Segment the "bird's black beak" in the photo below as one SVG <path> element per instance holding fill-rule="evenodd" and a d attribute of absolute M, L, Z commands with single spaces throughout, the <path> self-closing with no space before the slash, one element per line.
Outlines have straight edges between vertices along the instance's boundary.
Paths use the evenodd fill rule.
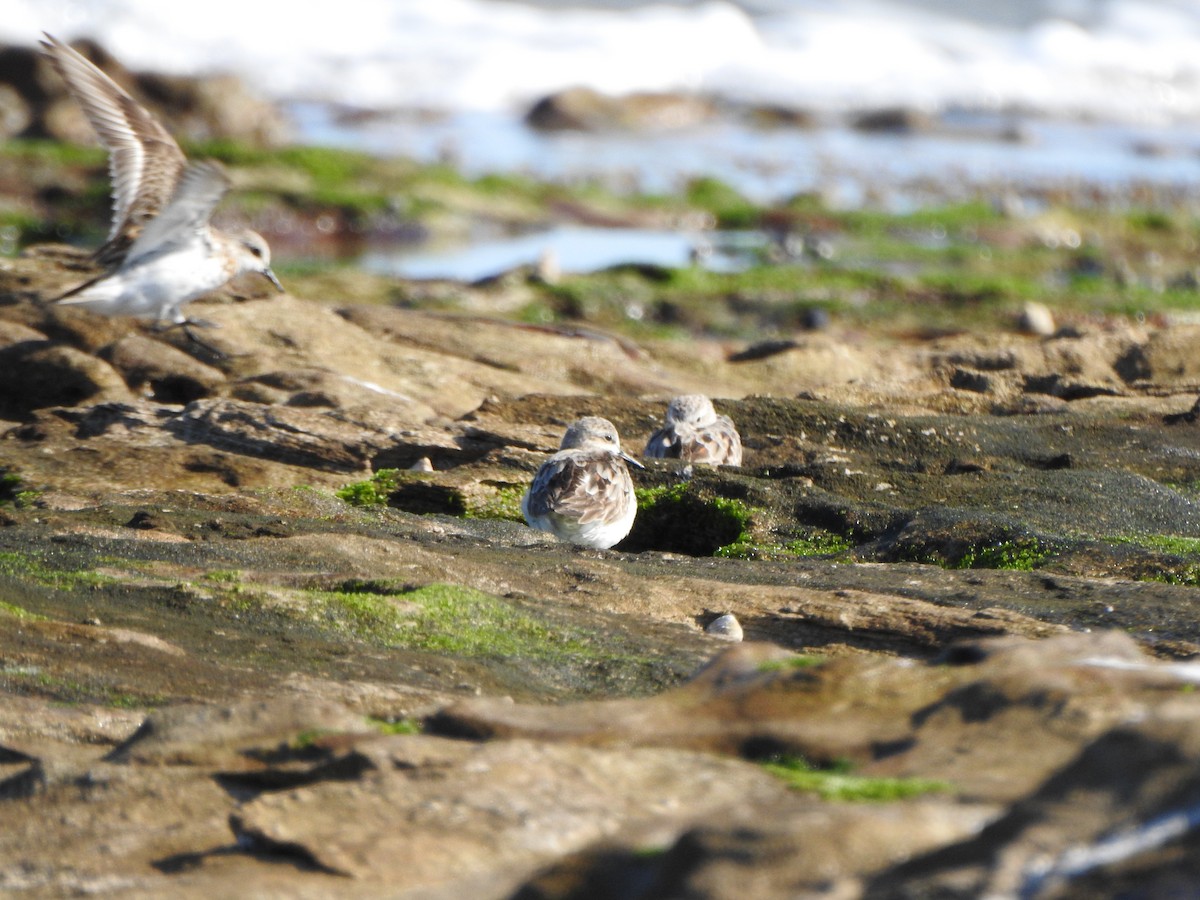
<path fill-rule="evenodd" d="M 260 270 L 260 273 L 272 283 L 276 287 L 279 292 L 284 292 L 285 289 L 277 277 L 271 269 L 268 267 Z"/>
<path fill-rule="evenodd" d="M 639 469 L 645 469 L 645 466 L 640 461 L 621 450 L 620 455 L 626 462 Z"/>

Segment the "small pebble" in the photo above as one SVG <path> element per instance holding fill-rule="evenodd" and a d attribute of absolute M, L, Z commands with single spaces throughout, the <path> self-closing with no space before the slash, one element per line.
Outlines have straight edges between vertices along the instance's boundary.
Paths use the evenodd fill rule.
<path fill-rule="evenodd" d="M 430 472 L 434 471 L 434 467 L 431 461 L 428 457 L 421 457 L 410 467 L 410 471 Z"/>
<path fill-rule="evenodd" d="M 1048 307 L 1043 304 L 1030 301 L 1025 303 L 1018 320 L 1018 327 L 1025 333 L 1041 336 L 1053 336 L 1056 332 L 1056 325 L 1053 316 Z"/>
<path fill-rule="evenodd" d="M 743 638 L 743 629 L 734 615 L 730 614 L 724 614 L 711 622 L 705 629 L 707 633 L 725 640 L 740 642 Z"/>

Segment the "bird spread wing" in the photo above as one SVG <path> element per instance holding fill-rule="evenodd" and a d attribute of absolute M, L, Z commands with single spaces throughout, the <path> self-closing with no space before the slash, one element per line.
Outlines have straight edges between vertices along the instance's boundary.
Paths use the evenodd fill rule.
<path fill-rule="evenodd" d="M 609 518 L 617 518 L 626 508 L 630 498 L 628 473 L 620 459 L 610 455 L 599 458 L 600 464 L 595 464 L 596 457 L 581 457 L 570 454 L 559 454 L 543 465 L 536 477 L 531 492 L 531 512 L 540 517 L 552 513 L 576 519 L 582 524 Z"/>
<path fill-rule="evenodd" d="M 175 192 L 164 209 L 146 224 L 129 249 L 127 258 L 131 262 L 162 250 L 202 238 L 215 208 L 230 186 L 230 180 L 223 167 L 214 161 L 209 160 L 188 165 L 180 178 Z"/>
<path fill-rule="evenodd" d="M 85 113 L 108 153 L 113 196 L 113 221 L 107 240 L 95 255 L 107 263 L 119 262 L 140 228 L 169 203 L 187 160 L 175 141 L 150 113 L 85 57 L 67 45 L 46 34 L 42 42 L 44 51 Z"/>

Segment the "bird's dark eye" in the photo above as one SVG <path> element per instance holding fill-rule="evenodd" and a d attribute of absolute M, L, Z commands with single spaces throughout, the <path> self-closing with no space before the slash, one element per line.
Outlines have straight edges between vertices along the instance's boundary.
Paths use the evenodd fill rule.
<path fill-rule="evenodd" d="M 262 251 L 259 247 L 251 245 L 247 245 L 247 249 L 249 250 L 251 254 L 260 259 L 262 258 Z"/>

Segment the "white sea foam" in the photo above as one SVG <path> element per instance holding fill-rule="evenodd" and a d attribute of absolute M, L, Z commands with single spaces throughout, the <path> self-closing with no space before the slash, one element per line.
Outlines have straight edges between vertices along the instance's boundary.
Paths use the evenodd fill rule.
<path fill-rule="evenodd" d="M 966 0 L 844 0 L 836 4 L 804 0 L 708 2 L 685 6 L 626 2 L 623 9 L 581 8 L 568 3 L 533 5 L 495 0 L 344 0 L 335 7 L 296 7 L 293 3 L 208 0 L 201 4 L 170 4 L 146 0 L 7 0 L 0 40 L 32 43 L 43 29 L 62 37 L 95 36 L 130 66 L 175 71 L 230 69 L 248 76 L 273 98 L 332 100 L 362 107 L 511 110 L 557 88 L 580 84 L 615 93 L 637 90 L 699 89 L 737 98 L 779 101 L 832 109 L 893 103 L 989 109 L 1017 105 L 1052 114 L 1079 114 L 1136 121 L 1173 121 L 1200 118 L 1200 4 L 1185 0 Z"/>

